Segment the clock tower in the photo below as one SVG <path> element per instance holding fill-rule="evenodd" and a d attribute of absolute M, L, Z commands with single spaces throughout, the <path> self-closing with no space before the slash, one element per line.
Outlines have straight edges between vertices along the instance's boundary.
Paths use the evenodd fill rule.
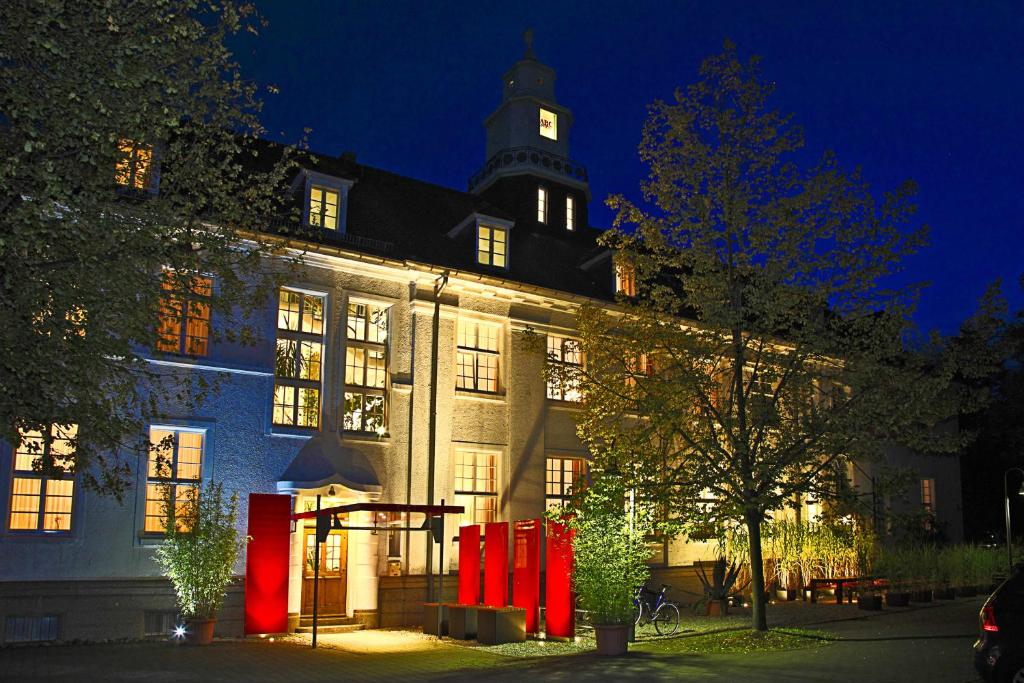
<path fill-rule="evenodd" d="M 532 46 L 532 30 L 524 32 L 525 54 L 503 75 L 502 102 L 484 122 L 486 133 L 486 163 L 470 178 L 469 191 L 514 214 L 518 225 L 578 233 L 587 227 L 587 203 L 590 196 L 586 168 L 569 158 L 569 138 L 573 119 L 571 111 L 558 103 L 555 94 L 556 71 L 538 60 Z"/>

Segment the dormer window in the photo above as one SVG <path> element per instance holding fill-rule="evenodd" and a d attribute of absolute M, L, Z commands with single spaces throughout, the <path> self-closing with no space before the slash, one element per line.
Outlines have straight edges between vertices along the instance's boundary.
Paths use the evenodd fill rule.
<path fill-rule="evenodd" d="M 546 224 L 548 219 L 548 191 L 546 187 L 542 186 L 538 186 L 537 195 L 537 222 Z"/>
<path fill-rule="evenodd" d="M 313 185 L 309 191 L 309 226 L 319 227 L 337 231 L 340 200 L 339 191 Z"/>
<path fill-rule="evenodd" d="M 481 224 L 478 228 L 477 253 L 477 260 L 479 264 L 504 268 L 507 267 L 507 229 Z"/>
<path fill-rule="evenodd" d="M 553 140 L 557 140 L 557 114 L 542 108 L 539 111 L 539 132 L 540 136 Z"/>
<path fill-rule="evenodd" d="M 566 198 L 566 229 L 570 231 L 575 230 L 575 201 L 573 195 L 568 195 Z"/>
<path fill-rule="evenodd" d="M 617 264 L 615 267 L 615 289 L 616 293 L 629 297 L 635 297 L 637 292 L 635 269 L 631 264 Z"/>
<path fill-rule="evenodd" d="M 348 193 L 354 181 L 321 173 L 304 168 L 294 181 L 293 190 L 297 195 L 300 191 L 304 193 L 303 223 L 311 227 L 345 233 L 347 220 Z"/>
<path fill-rule="evenodd" d="M 125 138 L 118 140 L 118 151 L 119 155 L 115 168 L 115 182 L 122 187 L 134 190 L 150 190 L 153 170 L 153 147 L 141 144 Z"/>

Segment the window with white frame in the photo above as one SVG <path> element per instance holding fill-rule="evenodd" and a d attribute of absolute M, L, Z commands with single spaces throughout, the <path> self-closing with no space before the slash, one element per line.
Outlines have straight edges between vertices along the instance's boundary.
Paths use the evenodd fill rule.
<path fill-rule="evenodd" d="M 570 231 L 575 230 L 576 215 L 575 208 L 575 198 L 571 195 L 567 195 L 566 200 L 566 229 Z"/>
<path fill-rule="evenodd" d="M 283 288 L 279 291 L 279 303 L 277 319 L 277 337 L 275 359 L 275 383 L 272 416 L 273 424 L 309 428 L 319 428 L 323 356 L 325 296 Z"/>
<path fill-rule="evenodd" d="M 465 510 L 460 519 L 460 526 L 471 524 L 481 524 L 497 521 L 497 468 L 498 454 L 490 452 L 482 452 L 471 450 L 459 450 L 455 452 L 454 481 L 455 505 L 463 506 Z"/>
<path fill-rule="evenodd" d="M 210 299 L 212 292 L 212 279 L 208 277 L 185 275 L 181 276 L 168 272 L 163 278 L 158 321 L 158 335 L 156 347 L 159 351 L 197 356 L 206 356 L 209 350 L 210 328 Z M 183 298 L 181 294 L 183 289 L 188 294 Z"/>
<path fill-rule="evenodd" d="M 310 187 L 309 204 L 309 225 L 334 230 L 338 229 L 338 222 L 340 202 L 340 193 L 336 190 L 314 185 Z"/>
<path fill-rule="evenodd" d="M 205 433 L 200 430 L 155 426 L 151 426 L 149 433 L 150 448 L 148 460 L 144 528 L 146 534 L 163 534 L 169 522 L 180 530 L 187 530 L 180 518 L 188 505 L 193 504 L 199 489 L 204 451 Z"/>
<path fill-rule="evenodd" d="M 557 510 L 570 503 L 576 487 L 582 487 L 585 483 L 584 479 L 586 475 L 586 462 L 583 458 L 555 456 L 546 457 L 545 494 L 546 510 Z"/>
<path fill-rule="evenodd" d="M 630 297 L 635 297 L 637 293 L 635 269 L 631 264 L 617 264 L 615 267 L 615 292 Z"/>
<path fill-rule="evenodd" d="M 70 532 L 72 520 L 74 489 L 74 458 L 77 433 L 77 425 L 63 425 L 53 424 L 46 433 L 32 430 L 20 430 L 20 444 L 14 452 L 12 477 L 10 513 L 8 527 L 11 531 L 38 531 L 51 533 Z"/>
<path fill-rule="evenodd" d="M 540 223 L 547 223 L 548 219 L 548 191 L 546 187 L 541 185 L 537 190 L 537 221 Z"/>
<path fill-rule="evenodd" d="M 547 354 L 549 363 L 559 366 L 556 373 L 547 381 L 547 397 L 551 399 L 578 402 L 582 397 L 579 387 L 578 378 L 573 377 L 575 372 L 581 370 L 584 362 L 582 349 L 579 340 L 555 335 L 547 335 Z"/>
<path fill-rule="evenodd" d="M 932 478 L 925 478 L 921 480 L 920 494 L 922 506 L 925 512 L 930 515 L 934 515 L 935 509 L 935 480 Z"/>
<path fill-rule="evenodd" d="M 495 393 L 499 391 L 500 346 L 500 327 L 492 324 L 462 319 L 458 326 L 457 351 L 457 388 L 461 390 Z"/>
<path fill-rule="evenodd" d="M 479 264 L 499 267 L 503 268 L 507 267 L 507 231 L 503 228 L 486 225 L 479 225 L 478 229 L 477 252 L 477 259 Z"/>
<path fill-rule="evenodd" d="M 347 308 L 345 386 L 343 428 L 350 431 L 383 433 L 386 429 L 388 306 L 379 304 L 350 301 Z"/>

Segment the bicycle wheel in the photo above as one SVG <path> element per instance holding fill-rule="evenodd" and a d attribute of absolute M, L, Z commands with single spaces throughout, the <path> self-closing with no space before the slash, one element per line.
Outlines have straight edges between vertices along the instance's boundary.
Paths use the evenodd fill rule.
<path fill-rule="evenodd" d="M 654 626 L 658 634 L 665 636 L 672 635 L 678 630 L 680 621 L 680 616 L 678 607 L 672 603 L 664 603 L 653 617 Z"/>
<path fill-rule="evenodd" d="M 633 608 L 634 614 L 634 622 L 635 626 L 639 627 L 642 622 L 644 614 L 644 602 L 638 600 L 634 602 Z"/>

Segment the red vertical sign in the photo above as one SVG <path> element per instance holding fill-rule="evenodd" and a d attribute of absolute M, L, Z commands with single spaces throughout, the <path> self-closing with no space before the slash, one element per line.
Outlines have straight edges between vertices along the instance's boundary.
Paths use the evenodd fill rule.
<path fill-rule="evenodd" d="M 572 546 L 573 530 L 558 522 L 549 519 L 547 523 L 546 557 L 545 630 L 548 637 L 572 638 L 575 634 L 575 597 L 571 582 L 574 562 Z"/>
<path fill-rule="evenodd" d="M 244 634 L 287 633 L 288 584 L 289 570 L 291 496 L 279 494 L 254 494 L 249 495 L 248 516 L 248 535 L 252 538 L 246 549 L 246 566 L 244 608 L 245 617 Z"/>
<path fill-rule="evenodd" d="M 459 542 L 458 603 L 462 605 L 475 605 L 479 603 L 480 595 L 480 527 L 476 524 L 459 527 Z"/>
<path fill-rule="evenodd" d="M 484 544 L 485 554 L 484 585 L 484 605 L 497 607 L 507 606 L 508 590 L 508 522 L 503 522 L 486 523 Z"/>
<path fill-rule="evenodd" d="M 514 526 L 513 567 L 513 605 L 526 609 L 525 628 L 527 633 L 537 633 L 539 626 L 540 589 L 540 539 L 541 519 L 515 521 Z"/>

